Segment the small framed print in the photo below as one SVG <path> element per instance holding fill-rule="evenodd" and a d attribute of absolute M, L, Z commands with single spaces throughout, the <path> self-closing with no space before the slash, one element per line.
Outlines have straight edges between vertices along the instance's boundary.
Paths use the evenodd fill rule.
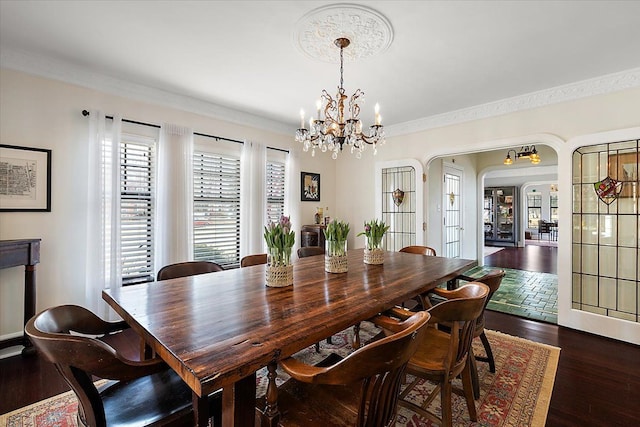
<path fill-rule="evenodd" d="M 0 144 L 0 212 L 11 212 L 30 211 L 51 212 L 51 150 Z"/>
<path fill-rule="evenodd" d="M 301 172 L 301 201 L 320 201 L 320 174 L 314 173 L 305 172 Z"/>

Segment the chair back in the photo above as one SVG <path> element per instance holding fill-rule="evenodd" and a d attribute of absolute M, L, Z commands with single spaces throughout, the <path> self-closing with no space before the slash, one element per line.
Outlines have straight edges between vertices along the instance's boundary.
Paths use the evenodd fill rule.
<path fill-rule="evenodd" d="M 247 267 L 257 265 L 266 264 L 267 262 L 267 255 L 266 253 L 264 254 L 260 254 L 248 255 L 242 258 L 240 262 L 240 266 L 243 267 Z"/>
<path fill-rule="evenodd" d="M 163 267 L 158 271 L 157 278 L 158 281 L 190 276 L 214 272 L 222 271 L 225 269 L 215 262 L 205 261 L 191 261 L 189 262 L 184 262 L 172 264 Z"/>
<path fill-rule="evenodd" d="M 297 250 L 297 251 L 298 258 L 311 257 L 309 256 L 323 255 L 325 252 L 323 247 L 315 246 L 309 246 L 307 247 L 302 247 Z"/>
<path fill-rule="evenodd" d="M 436 250 L 433 248 L 426 246 L 417 246 L 413 245 L 415 246 L 410 246 L 404 247 L 398 251 L 400 252 L 416 254 L 424 255 L 429 256 L 436 256 Z"/>
<path fill-rule="evenodd" d="M 158 359 L 143 361 L 129 361 L 110 346 L 99 339 L 71 334 L 71 332 L 94 336 L 112 333 L 127 326 L 122 322 L 106 322 L 83 307 L 72 305 L 64 305 L 45 310 L 29 320 L 24 329 L 34 346 L 45 359 L 54 364 L 57 369 L 74 392 L 79 400 L 78 413 L 79 420 L 85 425 L 94 426 L 106 426 L 105 410 L 102 399 L 92 380 L 92 376 L 106 379 L 128 381 L 158 372 L 167 367 Z"/>
<path fill-rule="evenodd" d="M 455 376 L 461 372 L 465 365 L 472 343 L 476 321 L 483 312 L 489 292 L 489 287 L 483 283 L 473 282 L 450 291 L 445 291 L 447 300 L 432 307 L 428 310 L 431 315 L 430 323 L 440 323 L 451 325 L 449 351 L 447 358 L 447 362 L 450 375 Z"/>
<path fill-rule="evenodd" d="M 344 385 L 362 382 L 357 426 L 364 426 L 369 427 L 390 425 L 395 417 L 400 389 L 407 364 L 426 335 L 427 326 L 430 315 L 424 312 L 418 312 L 399 324 L 399 331 L 380 340 L 364 346 L 336 364 L 317 374 L 310 382 L 322 384 Z"/>
<path fill-rule="evenodd" d="M 481 277 L 472 281 L 482 283 L 488 286 L 489 292 L 487 297 L 481 314 L 477 320 L 475 326 L 476 336 L 484 330 L 485 320 L 485 310 L 494 293 L 498 290 L 505 275 L 506 274 L 504 270 L 493 270 Z"/>

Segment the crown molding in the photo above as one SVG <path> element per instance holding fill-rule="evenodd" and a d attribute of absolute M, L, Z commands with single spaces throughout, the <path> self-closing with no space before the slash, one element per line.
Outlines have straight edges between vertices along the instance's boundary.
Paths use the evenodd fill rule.
<path fill-rule="evenodd" d="M 11 69 L 84 87 L 139 101 L 152 103 L 193 113 L 207 116 L 244 126 L 250 126 L 260 129 L 285 134 L 291 134 L 291 127 L 286 124 L 255 115 L 191 97 L 170 92 L 130 82 L 94 72 L 88 69 L 73 65 L 50 57 L 34 55 L 28 52 L 3 48 L 0 52 L 0 63 L 3 68 Z"/>
<path fill-rule="evenodd" d="M 50 57 L 38 56 L 22 51 L 3 48 L 0 52 L 0 63 L 2 67 L 97 90 L 123 97 L 156 104 L 214 118 L 236 124 L 274 132 L 288 136 L 293 132 L 290 124 L 280 122 L 194 98 L 126 81 L 94 72 L 89 69 L 76 66 Z M 399 136 L 427 130 L 506 114 L 596 95 L 600 95 L 633 88 L 640 87 L 640 67 L 620 72 L 484 104 L 385 127 L 387 137 Z"/>
<path fill-rule="evenodd" d="M 640 68 L 633 69 L 543 90 L 441 114 L 385 127 L 387 136 L 398 136 L 461 123 L 481 119 L 512 113 L 592 96 L 606 94 L 627 89 L 635 88 L 640 86 Z"/>

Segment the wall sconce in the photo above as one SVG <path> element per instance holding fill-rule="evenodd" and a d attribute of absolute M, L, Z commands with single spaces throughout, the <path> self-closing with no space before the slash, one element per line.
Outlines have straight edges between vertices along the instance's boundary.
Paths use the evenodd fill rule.
<path fill-rule="evenodd" d="M 504 165 L 509 165 L 513 164 L 514 160 L 525 159 L 529 159 L 532 164 L 539 164 L 541 160 L 539 155 L 534 145 L 529 146 L 525 146 L 521 147 L 519 153 L 512 149 L 508 150 L 507 155 L 503 162 Z M 511 155 L 512 151 L 514 155 L 512 159 Z"/>

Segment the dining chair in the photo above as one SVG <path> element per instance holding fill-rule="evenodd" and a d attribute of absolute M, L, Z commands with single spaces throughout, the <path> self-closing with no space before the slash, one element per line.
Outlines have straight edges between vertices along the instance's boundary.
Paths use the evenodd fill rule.
<path fill-rule="evenodd" d="M 265 253 L 263 254 L 258 254 L 248 255 L 243 257 L 240 262 L 240 266 L 243 267 L 247 267 L 257 265 L 266 264 L 268 260 L 267 259 L 267 254 Z"/>
<path fill-rule="evenodd" d="M 326 252 L 325 251 L 323 247 L 315 246 L 309 246 L 305 247 L 300 247 L 297 251 L 298 258 L 310 257 L 311 256 L 322 255 Z"/>
<path fill-rule="evenodd" d="M 157 276 L 158 281 L 190 276 L 214 272 L 222 271 L 225 269 L 215 262 L 207 261 L 191 261 L 187 262 L 184 262 L 166 265 L 159 270 Z"/>
<path fill-rule="evenodd" d="M 125 322 L 106 322 L 85 308 L 74 305 L 64 305 L 47 309 L 31 318 L 25 326 L 25 331 L 39 354 L 54 365 L 78 398 L 77 425 L 91 427 L 164 425 L 178 423 L 188 425 L 193 423 L 192 391 L 180 377 L 159 358 L 141 361 L 130 360 L 97 336 L 108 336 L 129 327 Z M 221 425 L 221 401 L 219 393 L 209 397 L 208 401 L 210 413 L 214 418 L 214 425 Z M 94 377 L 109 380 L 101 384 L 94 383 Z"/>
<path fill-rule="evenodd" d="M 362 427 L 389 426 L 394 424 L 402 377 L 407 363 L 418 347 L 426 338 L 426 326 L 430 316 L 425 312 L 418 312 L 402 322 L 398 322 L 396 332 L 387 337 L 364 346 L 344 358 L 327 366 L 306 364 L 294 358 L 288 358 L 280 361 L 280 366 L 291 378 L 278 388 L 278 408 L 280 412 L 280 426 L 358 426 Z M 264 405 L 265 399 L 259 399 L 259 405 Z"/>
<path fill-rule="evenodd" d="M 488 304 L 491 299 L 500 286 L 505 274 L 505 270 L 493 270 L 478 278 L 474 278 L 463 275 L 456 276 L 454 284 L 458 285 L 459 281 L 474 282 L 482 283 L 488 286 L 489 292 L 482 311 L 479 317 L 476 321 L 474 329 L 474 338 L 480 338 L 486 353 L 486 357 L 474 355 L 472 350 L 469 356 L 475 359 L 471 361 L 474 396 L 477 400 L 480 396 L 480 388 L 476 365 L 475 361 L 488 362 L 490 373 L 495 373 L 495 362 L 493 353 L 489 342 L 485 332 L 485 311 Z M 441 288 L 437 288 L 432 291 L 442 297 Z"/>
<path fill-rule="evenodd" d="M 426 246 L 413 245 L 411 246 L 407 246 L 400 249 L 399 252 L 415 254 L 419 255 L 432 256 L 436 256 L 436 252 L 433 248 Z M 429 307 L 429 305 L 425 303 L 425 298 L 423 295 L 419 295 L 408 300 L 403 303 L 403 307 L 407 307 L 410 309 L 425 309 Z"/>
<path fill-rule="evenodd" d="M 422 255 L 431 256 L 436 256 L 436 250 L 433 248 L 426 246 L 419 246 L 413 245 L 415 246 L 407 246 L 400 249 L 399 252 L 418 254 Z"/>
<path fill-rule="evenodd" d="M 452 380 L 462 375 L 463 391 L 471 421 L 477 421 L 477 415 L 474 401 L 472 371 L 470 354 L 475 322 L 482 312 L 489 292 L 488 286 L 481 283 L 473 282 L 452 290 L 441 289 L 441 293 L 448 299 L 426 310 L 432 315 L 429 321 L 430 326 L 425 337 L 407 365 L 407 372 L 416 378 L 400 395 L 399 405 L 406 407 L 432 421 L 447 427 L 452 426 Z M 406 397 L 422 378 L 438 384 L 425 400 L 423 406 L 418 406 Z M 388 317 L 380 316 L 373 321 L 387 333 L 395 331 L 393 321 Z M 431 403 L 436 394 L 440 392 L 441 406 L 441 418 L 425 409 Z M 402 320 L 410 317 L 414 313 L 398 306 L 387 313 Z M 435 327 L 440 323 L 451 325 L 448 333 Z"/>

